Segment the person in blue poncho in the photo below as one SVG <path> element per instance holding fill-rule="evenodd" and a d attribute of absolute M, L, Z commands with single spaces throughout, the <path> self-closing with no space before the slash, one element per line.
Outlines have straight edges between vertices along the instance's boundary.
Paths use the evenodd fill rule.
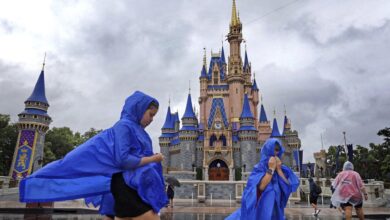
<path fill-rule="evenodd" d="M 142 219 L 159 219 L 158 213 L 168 202 L 164 186 L 161 162 L 163 158 L 162 154 L 154 154 L 151 139 L 144 129 L 150 124 L 158 110 L 159 105 L 157 100 L 141 92 L 137 91 L 126 99 L 119 121 L 112 127 L 103 131 L 67 154 L 64 158 L 48 164 L 44 167 L 21 181 L 20 186 L 20 202 L 44 202 L 68 200 L 82 198 L 86 198 L 86 202 L 90 202 L 96 205 L 100 205 L 100 214 L 113 214 L 119 218 L 136 217 Z"/>
<path fill-rule="evenodd" d="M 255 165 L 249 178 L 243 194 L 241 208 L 226 218 L 228 220 L 238 219 L 245 220 L 253 220 L 257 219 L 266 220 L 281 220 L 285 219 L 284 212 L 289 197 L 292 192 L 296 191 L 299 185 L 299 180 L 292 170 L 286 166 L 282 165 L 281 158 L 284 152 L 284 148 L 279 140 L 275 138 L 269 138 L 262 147 L 260 162 Z"/>

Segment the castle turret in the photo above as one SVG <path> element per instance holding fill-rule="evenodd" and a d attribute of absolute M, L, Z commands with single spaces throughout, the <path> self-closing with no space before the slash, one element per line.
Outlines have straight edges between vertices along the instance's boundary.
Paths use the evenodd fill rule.
<path fill-rule="evenodd" d="M 257 129 L 254 126 L 254 121 L 255 119 L 250 109 L 249 102 L 247 94 L 244 94 L 244 101 L 240 118 L 240 128 L 238 133 L 240 141 L 240 147 L 241 159 L 242 163 L 245 168 L 245 172 L 250 172 L 257 161 L 256 160 L 257 133 Z"/>
<path fill-rule="evenodd" d="M 182 127 L 180 130 L 179 136 L 181 145 L 180 148 L 181 161 L 180 170 L 183 171 L 187 171 L 187 173 L 182 173 L 182 178 L 189 179 L 193 179 L 194 177 L 192 172 L 195 166 L 196 146 L 196 142 L 198 138 L 198 123 L 197 119 L 193 110 L 191 96 L 192 95 L 188 94 L 187 102 L 185 112 L 182 118 Z"/>
<path fill-rule="evenodd" d="M 200 83 L 200 95 L 199 99 L 200 111 L 200 122 L 204 124 L 206 124 L 206 104 L 208 96 L 207 95 L 207 91 L 208 77 L 206 69 L 206 50 L 204 49 L 203 65 L 202 68 L 200 78 L 199 77 Z"/>
<path fill-rule="evenodd" d="M 170 111 L 170 106 L 168 106 L 165 122 L 161 130 L 162 130 L 162 134 L 159 138 L 160 151 L 163 155 L 165 158 L 162 162 L 163 170 L 166 174 L 170 166 L 169 147 L 171 142 L 175 135 L 175 129 L 174 124 L 172 118 L 171 109 Z"/>
<path fill-rule="evenodd" d="M 259 141 L 260 143 L 264 143 L 271 135 L 272 131 L 270 124 L 270 122 L 267 118 L 265 109 L 263 105 L 264 104 L 261 104 L 260 113 L 259 123 L 258 127 L 259 133 Z"/>
<path fill-rule="evenodd" d="M 287 116 L 286 110 L 285 109 L 284 124 L 283 131 L 283 135 L 285 135 L 290 132 L 291 132 L 291 123 Z"/>
<path fill-rule="evenodd" d="M 281 137 L 278 126 L 276 118 L 273 119 L 273 123 L 271 137 Z"/>
<path fill-rule="evenodd" d="M 25 110 L 18 115 L 19 119 L 17 125 L 19 132 L 13 160 L 9 175 L 14 179 L 27 176 L 42 167 L 42 165 L 44 154 L 44 149 L 45 135 L 51 122 L 51 118 L 47 113 L 49 106 L 45 93 L 44 68 L 45 63 L 44 62 L 43 67 L 32 93 L 29 98 L 25 102 Z"/>
<path fill-rule="evenodd" d="M 232 10 L 231 21 L 227 38 L 230 45 L 230 55 L 228 59 L 229 64 L 228 67 L 228 76 L 227 81 L 229 85 L 229 103 L 236 103 L 229 106 L 232 108 L 229 110 L 230 120 L 233 122 L 238 122 L 241 111 L 241 107 L 243 103 L 243 97 L 245 92 L 244 87 L 245 79 L 243 75 L 242 61 L 241 54 L 241 43 L 243 39 L 242 36 L 242 25 L 236 11 L 236 5 L 235 0 L 233 0 L 233 5 Z"/>

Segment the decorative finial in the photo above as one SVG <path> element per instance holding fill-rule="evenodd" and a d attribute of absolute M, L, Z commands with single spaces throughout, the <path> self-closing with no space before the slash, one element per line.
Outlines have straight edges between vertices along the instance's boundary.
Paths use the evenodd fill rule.
<path fill-rule="evenodd" d="M 170 106 L 171 101 L 170 96 L 169 94 L 169 98 L 168 105 Z"/>
<path fill-rule="evenodd" d="M 46 56 L 46 51 L 45 53 L 42 67 L 42 71 L 44 71 L 45 62 Z"/>
<path fill-rule="evenodd" d="M 239 22 L 239 21 L 237 17 L 236 6 L 235 0 L 233 0 L 232 13 L 231 21 L 231 25 L 234 26 L 240 23 Z"/>
<path fill-rule="evenodd" d="M 262 105 L 263 103 L 263 96 L 261 95 L 260 96 Z"/>
<path fill-rule="evenodd" d="M 191 94 L 191 81 L 189 79 L 189 94 Z"/>
<path fill-rule="evenodd" d="M 202 48 L 204 49 L 203 64 L 206 68 L 206 58 L 207 60 L 206 55 L 206 47 Z"/>
<path fill-rule="evenodd" d="M 274 112 L 274 117 L 276 117 L 276 109 L 274 108 L 273 114 Z"/>
<path fill-rule="evenodd" d="M 286 106 L 284 103 L 284 109 L 285 117 L 287 115 Z"/>

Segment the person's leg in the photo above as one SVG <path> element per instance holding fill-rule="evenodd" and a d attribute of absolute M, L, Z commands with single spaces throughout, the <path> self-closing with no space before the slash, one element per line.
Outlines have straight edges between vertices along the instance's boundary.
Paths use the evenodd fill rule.
<path fill-rule="evenodd" d="M 131 218 L 133 220 L 160 220 L 160 216 L 152 210 L 149 211 L 139 216 Z"/>
<path fill-rule="evenodd" d="M 173 208 L 173 198 L 171 198 L 170 201 L 170 207 Z"/>
<path fill-rule="evenodd" d="M 355 207 L 356 212 L 358 217 L 360 220 L 364 220 L 364 215 L 363 208 L 360 207 L 360 208 Z"/>
<path fill-rule="evenodd" d="M 352 206 L 347 206 L 344 208 L 345 212 L 345 216 L 346 220 L 351 220 L 352 218 Z"/>

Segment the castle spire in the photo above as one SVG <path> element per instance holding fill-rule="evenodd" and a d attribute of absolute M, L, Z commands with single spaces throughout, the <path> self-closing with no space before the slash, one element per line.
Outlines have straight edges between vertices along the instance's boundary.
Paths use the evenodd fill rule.
<path fill-rule="evenodd" d="M 44 103 L 48 105 L 49 104 L 45 95 L 45 84 L 44 75 L 45 57 L 44 59 L 43 66 L 40 74 L 38 79 L 36 83 L 33 91 L 29 98 L 24 102 L 30 101 L 33 102 L 40 102 Z M 45 56 L 46 58 L 46 55 Z"/>
<path fill-rule="evenodd" d="M 253 118 L 253 115 L 250 109 L 249 102 L 247 94 L 244 95 L 244 100 L 242 112 L 240 118 Z"/>
<path fill-rule="evenodd" d="M 184 115 L 183 115 L 182 119 L 185 118 L 195 118 L 195 114 L 193 110 L 191 98 L 191 94 L 188 94 L 187 103 Z"/>
<path fill-rule="evenodd" d="M 277 122 L 276 118 L 273 119 L 273 123 L 271 137 L 279 137 L 281 136 L 279 131 Z"/>
<path fill-rule="evenodd" d="M 245 46 L 245 54 L 244 63 L 244 67 L 243 68 L 245 72 L 249 67 L 249 63 L 247 54 L 246 43 Z"/>
<path fill-rule="evenodd" d="M 162 128 L 163 129 L 172 129 L 175 127 L 172 127 L 172 116 L 170 108 L 170 98 L 169 100 L 169 104 L 166 116 L 165 122 Z"/>
<path fill-rule="evenodd" d="M 223 41 L 222 43 L 221 57 L 221 60 L 224 65 L 225 64 L 226 64 L 224 52 Z"/>
<path fill-rule="evenodd" d="M 238 24 L 239 24 L 239 20 L 237 14 L 236 5 L 235 0 L 233 0 L 232 12 L 231 19 L 231 25 L 234 26 Z"/>

